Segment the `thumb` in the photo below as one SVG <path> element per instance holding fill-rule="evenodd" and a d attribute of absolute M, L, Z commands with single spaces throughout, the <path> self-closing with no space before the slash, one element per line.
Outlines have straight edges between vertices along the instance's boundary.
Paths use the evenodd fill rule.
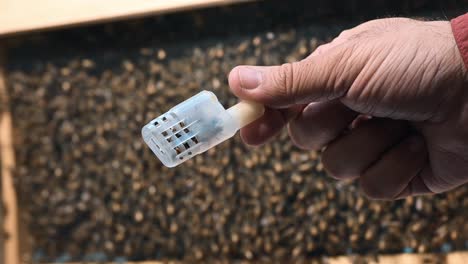
<path fill-rule="evenodd" d="M 341 44 L 318 54 L 314 54 L 299 62 L 287 63 L 280 66 L 237 66 L 229 73 L 229 84 L 233 93 L 241 99 L 255 101 L 273 107 L 282 108 L 297 104 L 306 104 L 313 101 L 317 101 L 330 100 L 342 96 L 351 85 L 358 73 L 355 69 L 353 72 L 351 68 L 357 69 L 359 65 L 352 61 L 352 49 L 349 44 Z"/>

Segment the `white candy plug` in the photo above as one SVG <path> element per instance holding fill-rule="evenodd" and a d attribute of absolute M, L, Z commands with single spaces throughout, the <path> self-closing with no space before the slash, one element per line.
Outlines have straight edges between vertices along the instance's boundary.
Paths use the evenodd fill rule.
<path fill-rule="evenodd" d="M 164 114 L 154 119 L 142 128 L 142 134 L 143 138 L 146 143 L 166 167 L 174 167 L 180 164 L 196 155 L 204 152 L 218 144 L 232 137 L 241 128 L 262 116 L 264 112 L 263 105 L 251 102 L 242 101 L 226 110 L 219 102 L 215 94 L 208 91 L 203 91 L 177 105 Z"/>

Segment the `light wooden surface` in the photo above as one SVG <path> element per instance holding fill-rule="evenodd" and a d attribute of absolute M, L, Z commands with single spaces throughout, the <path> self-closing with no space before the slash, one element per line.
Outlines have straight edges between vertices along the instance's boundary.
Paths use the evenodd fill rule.
<path fill-rule="evenodd" d="M 18 210 L 15 190 L 11 171 L 15 165 L 15 160 L 12 142 L 12 122 L 9 110 L 8 100 L 9 100 L 5 82 L 4 70 L 5 56 L 4 51 L 0 45 L 0 103 L 3 110 L 0 117 L 0 155 L 1 159 L 2 191 L 1 191 L 6 213 L 3 223 L 4 227 L 8 234 L 8 238 L 4 242 L 4 263 L 13 264 L 19 264 L 19 249 L 18 226 Z"/>
<path fill-rule="evenodd" d="M 462 264 L 468 263 L 468 252 L 454 252 L 456 253 L 449 254 L 447 257 L 447 261 L 448 263 L 459 264 L 459 263 Z"/>
<path fill-rule="evenodd" d="M 449 254 L 405 254 L 387 255 L 379 256 L 377 262 L 370 257 L 364 259 L 367 261 L 363 262 L 363 257 L 351 257 L 347 256 L 339 257 L 327 258 L 323 263 L 334 264 L 353 264 L 357 263 L 380 264 L 434 264 L 438 263 L 451 264 L 464 264 L 468 263 L 468 252 L 454 252 Z M 126 264 L 156 264 L 169 263 L 171 262 L 149 261 L 144 261 L 142 262 L 126 262 Z M 77 262 L 73 263 L 67 263 L 70 264 L 80 264 Z M 115 264 L 110 262 L 106 264 Z M 256 263 L 254 262 L 245 262 L 248 263 Z M 177 261 L 176 263 L 182 263 Z"/>
<path fill-rule="evenodd" d="M 396 255 L 389 255 L 379 256 L 377 260 L 370 258 L 366 258 L 366 262 L 360 261 L 356 258 L 350 257 L 338 257 L 330 259 L 330 264 L 352 264 L 357 263 L 380 264 L 432 264 L 441 263 L 434 260 L 441 259 L 445 261 L 447 258 L 429 254 L 398 254 Z M 449 264 L 462 264 L 465 262 L 453 262 L 453 261 Z M 448 263 L 447 261 L 442 263 Z"/>
<path fill-rule="evenodd" d="M 68 26 L 72 25 L 112 20 L 161 13 L 172 12 L 189 9 L 249 1 L 250 0 L 0 0 L 0 36 L 22 32 Z"/>

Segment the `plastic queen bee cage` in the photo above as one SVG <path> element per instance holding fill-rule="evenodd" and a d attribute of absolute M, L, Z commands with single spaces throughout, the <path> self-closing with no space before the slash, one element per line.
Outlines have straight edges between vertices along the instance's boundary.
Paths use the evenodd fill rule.
<path fill-rule="evenodd" d="M 259 104 L 250 102 L 242 101 L 227 110 L 220 104 L 215 94 L 208 91 L 203 91 L 199 93 L 174 107 L 164 114 L 154 119 L 142 128 L 142 135 L 145 142 L 166 167 L 174 167 L 182 163 L 196 155 L 204 152 L 218 144 L 232 137 L 242 127 L 248 124 L 262 116 L 264 112 L 264 107 Z"/>

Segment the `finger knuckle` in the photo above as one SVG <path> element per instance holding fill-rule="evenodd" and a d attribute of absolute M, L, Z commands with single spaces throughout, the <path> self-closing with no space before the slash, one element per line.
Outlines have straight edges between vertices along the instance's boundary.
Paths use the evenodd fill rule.
<path fill-rule="evenodd" d="M 276 80 L 276 85 L 278 89 L 278 93 L 282 96 L 289 98 L 296 98 L 297 94 L 298 87 L 297 82 L 297 78 L 299 78 L 297 68 L 297 63 L 286 63 L 279 66 L 278 72 Z"/>
<path fill-rule="evenodd" d="M 323 52 L 323 50 L 327 48 L 330 44 L 328 42 L 327 44 L 323 44 L 317 47 L 314 52 L 315 53 L 319 54 Z"/>
<path fill-rule="evenodd" d="M 292 63 L 285 63 L 280 66 L 278 77 L 279 86 L 283 88 L 285 93 L 289 93 L 287 92 L 292 88 L 294 79 L 293 74 L 293 67 L 294 67 Z"/>
<path fill-rule="evenodd" d="M 343 31 L 339 34 L 338 38 L 340 38 L 348 36 L 351 32 L 351 31 L 352 30 L 348 29 Z"/>

